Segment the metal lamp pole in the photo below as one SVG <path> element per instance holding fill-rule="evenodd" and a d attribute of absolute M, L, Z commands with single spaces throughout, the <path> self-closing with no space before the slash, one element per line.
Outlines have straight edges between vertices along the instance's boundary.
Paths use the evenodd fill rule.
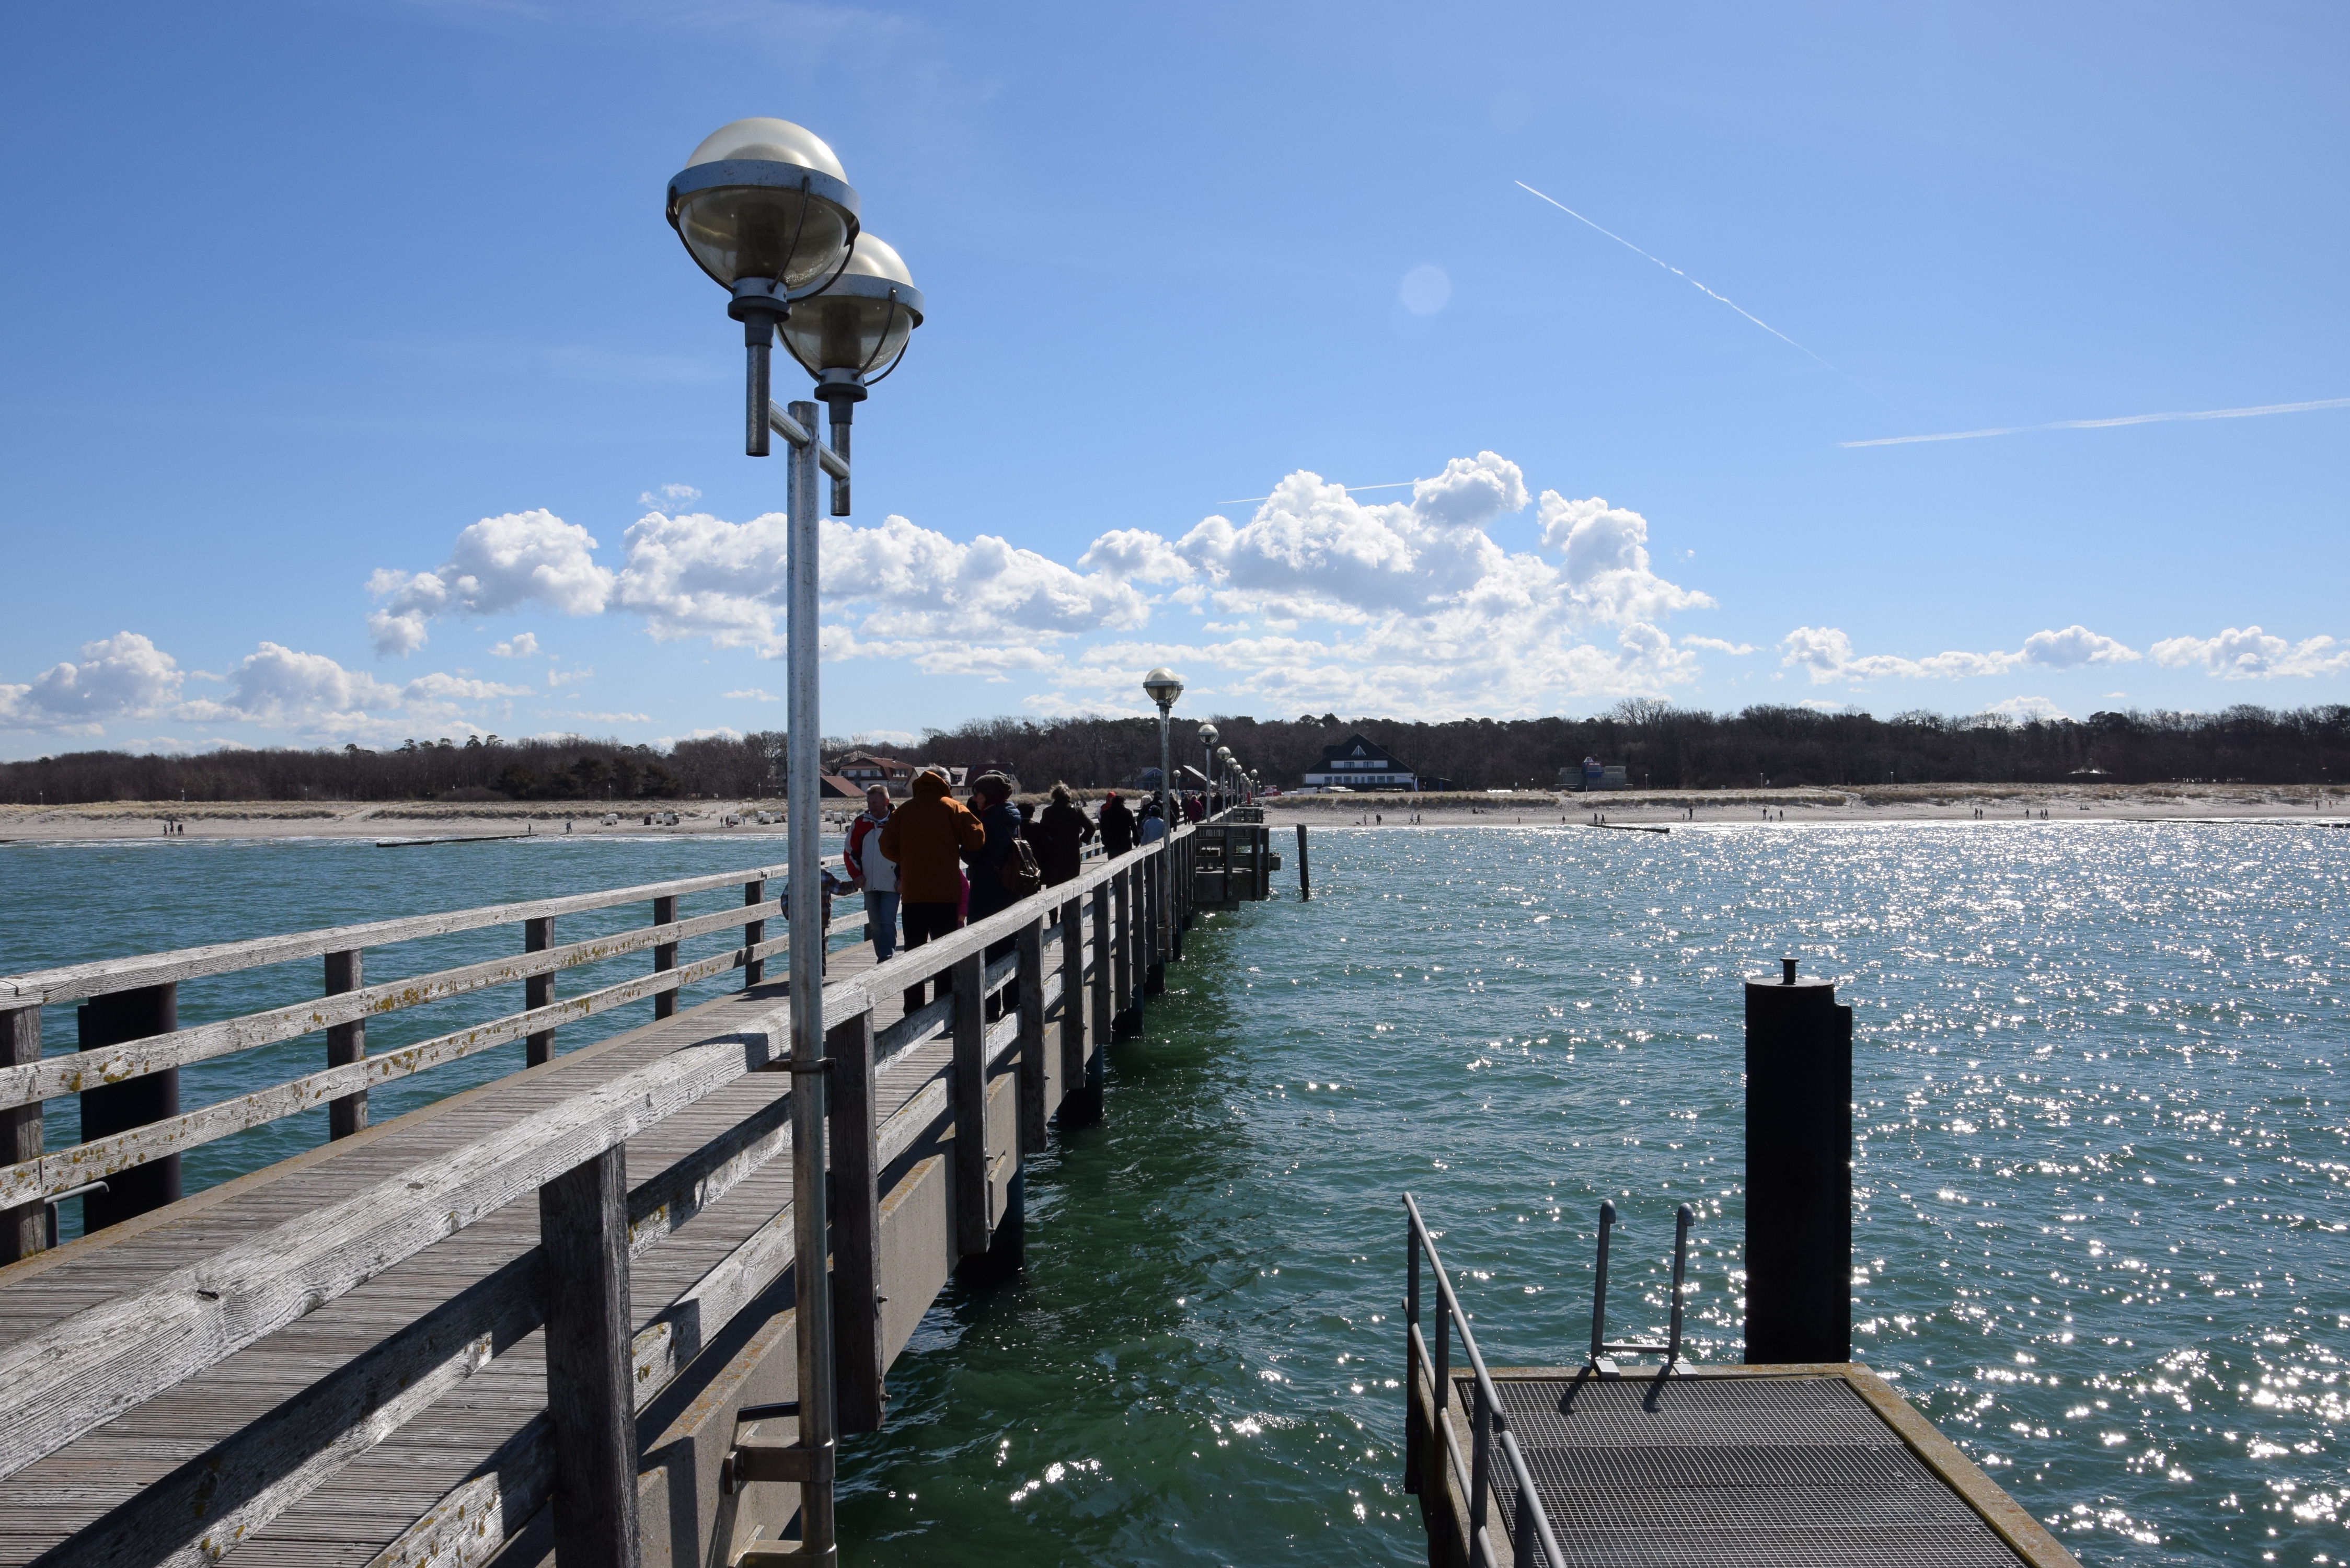
<path fill-rule="evenodd" d="M 848 514 L 850 411 L 868 383 L 894 369 L 921 316 L 921 299 L 896 251 L 874 239 L 859 240 L 858 199 L 829 147 L 802 126 L 762 117 L 734 121 L 706 139 L 668 189 L 667 217 L 698 265 L 730 293 L 728 313 L 745 326 L 747 455 L 767 456 L 771 431 L 788 441 L 786 557 L 788 730 L 785 762 L 788 884 L 800 897 L 787 925 L 791 1054 L 799 1447 L 806 1451 L 799 1556 L 822 1563 L 837 1559 L 833 1480 L 838 1428 L 825 1162 L 827 1103 L 822 998 L 824 929 L 820 855 L 819 555 L 822 475 L 833 477 L 832 514 Z M 821 441 L 815 401 L 778 408 L 768 396 L 771 350 L 777 333 L 833 407 L 833 449 Z"/>
<path fill-rule="evenodd" d="M 1202 722 L 1196 733 L 1203 747 L 1202 785 L 1209 797 L 1207 805 L 1212 808 L 1215 772 L 1214 751 L 1220 734 L 1214 724 Z"/>

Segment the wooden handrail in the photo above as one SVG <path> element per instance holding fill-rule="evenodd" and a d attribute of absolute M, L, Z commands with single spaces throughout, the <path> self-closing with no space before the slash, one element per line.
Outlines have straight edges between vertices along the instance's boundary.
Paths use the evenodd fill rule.
<path fill-rule="evenodd" d="M 752 1071 L 780 1065 L 789 1052 L 788 1005 L 776 1005 L 720 1038 L 675 1051 L 359 1192 L 74 1314 L 0 1350 L 0 1480 L 499 1210 L 587 1164 Z M 197 1518 L 208 1538 L 244 1539 L 546 1321 L 551 1283 L 544 1248 L 527 1252 L 132 1497 L 74 1539 L 78 1560 L 130 1565 L 175 1551 Z M 1045 1010 L 1108 989 L 1121 952 L 1134 968 L 1153 962 L 1163 895 L 1108 898 L 1112 886 L 1151 887 L 1144 873 L 1157 845 L 1086 868 L 997 915 L 825 991 L 826 1023 L 868 1020 L 875 999 L 962 964 L 968 979 L 945 1006 L 921 1009 L 883 1036 L 899 1052 L 954 1022 L 958 1004 L 976 1024 L 993 994 L 1024 975 L 1022 1006 L 976 1031 L 977 1054 L 946 1065 L 880 1126 L 830 1133 L 870 1141 L 859 1164 L 876 1178 L 970 1098 L 957 1074 L 973 1064 L 983 1076 L 1017 1054 L 1023 1074 L 1039 1066 Z M 791 1266 L 791 1210 L 785 1210 L 735 1245 L 629 1344 L 633 1403 L 640 1412 L 721 1330 Z M 787 1095 L 775 1097 L 626 1196 L 627 1255 L 656 1246 L 733 1186 L 791 1149 Z M 515 1432 L 488 1467 L 415 1522 L 395 1552 L 456 1529 L 477 1532 L 483 1496 L 532 1510 L 553 1490 L 555 1429 L 545 1415 Z M 632 998 L 786 945 L 780 938 L 624 982 Z M 347 1091 L 335 1075 L 390 1064 L 451 1036 L 296 1081 L 313 1095 Z M 585 997 L 480 1026 L 515 1038 Z M 1139 1005 L 1140 967 L 1118 983 L 1115 1006 Z M 1019 937 L 1014 956 L 986 965 L 985 947 Z M 1072 959 L 1040 968 L 1039 951 L 1057 940 Z M 861 1054 L 884 1048 L 867 1022 L 857 1035 Z"/>

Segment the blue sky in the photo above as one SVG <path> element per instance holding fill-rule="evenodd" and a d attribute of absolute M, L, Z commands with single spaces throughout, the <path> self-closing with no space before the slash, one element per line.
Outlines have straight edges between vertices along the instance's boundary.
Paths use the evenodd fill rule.
<path fill-rule="evenodd" d="M 0 159 L 12 211 L 0 337 L 12 612 L 0 626 L 0 755 L 576 731 L 641 740 L 781 726 L 780 462 L 740 454 L 740 337 L 660 215 L 664 182 L 711 129 L 752 113 L 795 119 L 827 138 L 931 307 L 906 363 L 858 417 L 857 516 L 827 538 L 825 730 L 888 737 L 983 714 L 1139 710 L 1137 675 L 1164 659 L 1191 680 L 1183 711 L 1417 716 L 1594 712 L 1630 694 L 1719 708 L 1785 701 L 1963 713 L 2350 701 L 2350 613 L 2343 607 L 2350 406 L 2089 429 L 2024 426 L 2350 399 L 2342 150 L 2350 144 L 2350 16 L 2334 6 L 1409 7 L 1379 5 L 870 8 L 589 3 L 13 7 L 0 24 Z M 2015 433 L 1884 446 L 1846 443 L 1984 429 Z"/>

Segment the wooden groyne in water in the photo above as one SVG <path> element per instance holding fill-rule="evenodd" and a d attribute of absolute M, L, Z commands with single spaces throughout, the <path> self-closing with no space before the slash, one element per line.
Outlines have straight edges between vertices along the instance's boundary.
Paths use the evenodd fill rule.
<path fill-rule="evenodd" d="M 823 996 L 835 1365 L 796 1366 L 787 988 L 766 981 L 774 867 L 104 961 L 0 980 L 0 1563 L 140 1564 L 239 1560 L 381 1565 L 539 1563 L 554 1553 L 556 1512 L 566 1515 L 564 1563 L 730 1563 L 775 1557 L 817 1458 L 794 1444 L 799 1388 L 829 1372 L 845 1432 L 877 1430 L 887 1418 L 886 1371 L 951 1273 L 1015 1265 L 1024 1225 L 1023 1159 L 1064 1125 L 1101 1115 L 1103 1045 L 1134 1032 L 1201 906 L 1269 896 L 1267 830 L 1234 813 L 1112 860 L 881 966 L 861 944 L 831 952 Z M 324 1106 L 333 1137 L 324 1146 L 182 1199 L 172 1161 L 199 1144 Z M 323 960 L 324 995 L 293 1005 L 178 1028 L 178 981 L 304 960 Z M 171 1076 L 179 1067 L 312 1034 L 325 1037 L 323 1069 L 182 1114 Z M 369 1088 L 522 1040 L 523 1070 L 372 1126 Z M 364 981 L 365 951 L 406 940 L 518 926 L 522 951 L 382 984 Z M 367 1053 L 367 1021 L 400 1010 L 519 983 L 523 1009 L 376 1055 Z M 654 1021 L 558 1056 L 558 1029 L 649 999 Z M 557 998 L 563 970 L 650 950 L 649 973 Z M 649 902 L 650 925 L 558 944 L 558 919 Z M 40 1104 L 81 1095 L 85 1141 L 45 1151 Z M 79 1002 L 80 1052 L 42 1056 L 43 1015 Z M 82 1194 L 92 1233 L 48 1247 L 52 1203 Z M 741 990 L 680 1010 L 680 988 L 737 970 Z M 741 886 L 742 904 L 681 918 L 679 901 Z M 718 933 L 727 946 L 687 961 L 681 945 Z"/>

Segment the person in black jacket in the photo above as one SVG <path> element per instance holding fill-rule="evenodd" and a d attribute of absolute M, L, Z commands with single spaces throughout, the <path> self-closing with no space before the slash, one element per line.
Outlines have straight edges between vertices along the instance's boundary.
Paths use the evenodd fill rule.
<path fill-rule="evenodd" d="M 1132 813 L 1115 791 L 1106 796 L 1099 813 L 1099 831 L 1107 854 L 1113 858 L 1132 849 L 1135 844 L 1136 822 Z"/>
<path fill-rule="evenodd" d="M 977 850 L 966 851 L 963 857 L 970 878 L 969 920 L 974 923 L 1010 906 L 1015 900 L 1002 880 L 1001 872 L 1023 827 L 1018 812 L 1010 803 L 1011 783 L 1002 774 L 989 773 L 972 782 L 972 809 L 985 831 L 984 842 Z"/>
<path fill-rule="evenodd" d="M 1056 784 L 1051 793 L 1051 803 L 1045 808 L 1034 830 L 1042 871 L 1047 885 L 1057 885 L 1076 878 L 1081 867 L 1083 846 L 1096 836 L 1095 826 L 1073 803 L 1066 786 Z"/>

